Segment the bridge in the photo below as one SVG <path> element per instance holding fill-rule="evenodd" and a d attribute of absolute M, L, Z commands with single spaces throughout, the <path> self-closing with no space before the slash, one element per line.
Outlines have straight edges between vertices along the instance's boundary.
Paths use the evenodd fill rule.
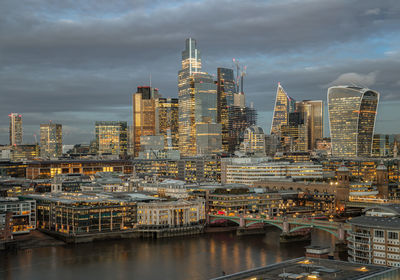
<path fill-rule="evenodd" d="M 269 224 L 281 229 L 283 234 L 288 234 L 305 229 L 310 229 L 314 228 L 328 232 L 336 237 L 340 241 L 345 241 L 345 232 L 351 230 L 351 225 L 343 222 L 327 221 L 318 220 L 312 217 L 295 218 L 283 217 L 270 217 L 253 216 L 249 215 L 245 216 L 234 216 L 214 214 L 208 214 L 208 223 L 212 223 L 219 220 L 226 220 L 231 221 L 237 224 L 242 228 L 246 228 L 256 224 Z"/>

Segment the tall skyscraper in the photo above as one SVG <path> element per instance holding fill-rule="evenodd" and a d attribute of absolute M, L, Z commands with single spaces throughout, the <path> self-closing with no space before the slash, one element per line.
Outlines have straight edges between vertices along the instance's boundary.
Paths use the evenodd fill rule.
<path fill-rule="evenodd" d="M 228 127 L 229 133 L 229 152 L 233 152 L 239 150 L 240 146 L 244 139 L 244 135 L 246 128 L 247 128 L 253 125 L 256 125 L 257 121 L 257 113 L 255 109 L 250 107 L 233 106 L 229 108 L 229 123 Z"/>
<path fill-rule="evenodd" d="M 200 53 L 196 47 L 196 41 L 189 37 L 186 41 L 186 47 L 182 54 L 182 68 L 178 74 L 179 108 L 179 148 L 182 155 L 187 156 L 195 156 L 197 153 L 197 138 L 198 134 L 196 131 L 197 125 L 206 124 L 217 124 L 217 87 L 212 77 L 206 73 L 201 72 L 201 62 Z"/>
<path fill-rule="evenodd" d="M 234 96 L 236 92 L 236 89 L 233 69 L 223 68 L 218 68 L 217 71 L 217 122 L 221 124 L 222 136 L 222 147 L 223 151 L 228 152 L 229 150 L 229 110 L 234 104 Z"/>
<path fill-rule="evenodd" d="M 276 95 L 276 99 L 274 108 L 273 117 L 271 128 L 271 134 L 279 134 L 281 129 L 282 124 L 283 125 L 287 125 L 288 123 L 288 114 L 295 111 L 295 100 L 289 96 L 288 95 L 284 90 L 280 83 L 278 83 L 277 91 Z"/>
<path fill-rule="evenodd" d="M 96 142 L 97 150 L 98 154 L 110 154 L 114 155 L 125 156 L 127 153 L 128 138 L 127 131 L 127 122 L 121 121 L 101 121 L 95 123 L 95 128 Z"/>
<path fill-rule="evenodd" d="M 9 134 L 10 141 L 10 145 L 14 146 L 19 145 L 21 145 L 23 141 L 22 122 L 22 115 L 16 113 L 12 113 L 9 115 L 10 119 Z"/>
<path fill-rule="evenodd" d="M 323 139 L 324 129 L 323 131 L 324 123 L 324 106 L 322 100 L 305 100 L 296 102 L 296 111 L 302 113 L 304 119 L 304 123 L 307 128 L 307 150 L 314 150 L 316 146 L 316 139 Z"/>
<path fill-rule="evenodd" d="M 62 156 L 62 124 L 56 124 L 51 122 L 48 124 L 40 124 L 40 156 L 47 158 L 54 158 Z"/>
<path fill-rule="evenodd" d="M 332 156 L 337 157 L 370 157 L 372 148 L 373 138 L 377 108 L 379 100 L 379 93 L 370 89 L 348 86 L 336 86 L 328 89 L 328 107 L 332 148 Z"/>
<path fill-rule="evenodd" d="M 167 149 L 172 149 L 177 150 L 179 146 L 179 100 L 176 98 L 157 98 L 156 101 L 156 134 L 164 136 L 164 147 Z"/>
<path fill-rule="evenodd" d="M 288 124 L 283 125 L 281 126 L 282 146 L 286 152 L 304 152 L 308 151 L 308 126 L 306 120 L 306 114 L 302 112 L 291 112 L 288 116 Z"/>
<path fill-rule="evenodd" d="M 133 151 L 134 156 L 137 157 L 139 153 L 140 149 L 140 137 L 150 135 L 156 135 L 156 104 L 155 100 L 159 97 L 158 90 L 147 86 L 142 86 L 137 88 L 137 92 L 133 96 L 133 123 L 132 127 Z"/>

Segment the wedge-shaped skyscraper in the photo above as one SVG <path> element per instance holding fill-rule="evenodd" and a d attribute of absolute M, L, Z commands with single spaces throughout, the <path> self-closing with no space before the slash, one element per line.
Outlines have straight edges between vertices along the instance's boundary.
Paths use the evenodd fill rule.
<path fill-rule="evenodd" d="M 275 104 L 271 129 L 271 134 L 280 134 L 282 125 L 287 125 L 288 123 L 288 117 L 289 113 L 294 112 L 295 108 L 295 100 L 289 96 L 287 94 L 284 90 L 280 83 L 278 83 L 278 85 Z"/>
<path fill-rule="evenodd" d="M 348 86 L 336 86 L 328 89 L 328 96 L 327 94 L 331 138 L 332 146 L 332 156 L 337 157 L 371 157 L 373 138 L 378 102 L 379 102 L 379 93 L 370 89 Z"/>

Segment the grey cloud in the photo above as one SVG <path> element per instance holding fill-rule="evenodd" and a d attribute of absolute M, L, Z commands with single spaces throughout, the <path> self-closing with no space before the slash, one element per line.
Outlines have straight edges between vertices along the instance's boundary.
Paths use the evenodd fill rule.
<path fill-rule="evenodd" d="M 397 86 L 399 62 L 395 49 L 386 51 L 392 54 L 390 60 L 384 58 L 371 61 L 334 61 L 329 56 L 329 49 L 340 51 L 343 45 L 358 42 L 361 49 L 372 37 L 397 32 L 400 21 L 400 4 L 397 0 L 378 2 L 372 0 L 362 1 L 223 1 L 162 1 L 122 1 L 88 0 L 79 5 L 74 1 L 24 1 L 2 0 L 0 6 L 0 127 L 8 126 L 7 114 L 12 111 L 23 113 L 27 132 L 32 133 L 40 123 L 51 118 L 58 118 L 64 125 L 77 128 L 70 130 L 68 141 L 87 141 L 92 132 L 94 120 L 101 118 L 130 120 L 130 95 L 138 85 L 147 84 L 151 72 L 153 84 L 166 96 L 177 96 L 177 72 L 180 67 L 180 56 L 186 36 L 196 37 L 203 59 L 204 68 L 213 73 L 218 66 L 232 66 L 231 57 L 238 57 L 248 68 L 245 86 L 249 102 L 253 101 L 261 112 L 272 110 L 277 81 L 281 81 L 289 94 L 298 99 L 312 98 L 325 99 L 326 91 L 325 86 L 345 73 L 357 73 L 362 76 L 377 71 L 376 80 L 370 85 L 381 91 L 388 100 L 399 98 Z M 7 142 L 7 129 L 2 130 L 0 142 Z M 318 60 L 327 62 L 323 66 Z"/>

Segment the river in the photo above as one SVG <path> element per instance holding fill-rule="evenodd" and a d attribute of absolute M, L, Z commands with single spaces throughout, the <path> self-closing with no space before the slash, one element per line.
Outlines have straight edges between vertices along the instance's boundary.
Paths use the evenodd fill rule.
<path fill-rule="evenodd" d="M 39 248 L 23 250 L 13 253 L 0 253 L 0 279 L 9 280 L 29 280 L 52 280 L 109 279 L 113 280 L 126 279 L 207 279 L 219 276 L 224 272 L 228 274 L 278 262 L 293 258 L 304 256 L 304 247 L 311 243 L 303 242 L 287 244 L 279 244 L 279 238 L 280 230 L 270 227 L 266 235 L 243 236 L 239 237 L 232 233 L 211 233 L 203 235 L 154 240 L 137 239 L 104 241 L 84 244 Z M 333 236 L 328 233 L 319 231 L 312 231 L 312 245 L 333 245 L 335 241 Z"/>

